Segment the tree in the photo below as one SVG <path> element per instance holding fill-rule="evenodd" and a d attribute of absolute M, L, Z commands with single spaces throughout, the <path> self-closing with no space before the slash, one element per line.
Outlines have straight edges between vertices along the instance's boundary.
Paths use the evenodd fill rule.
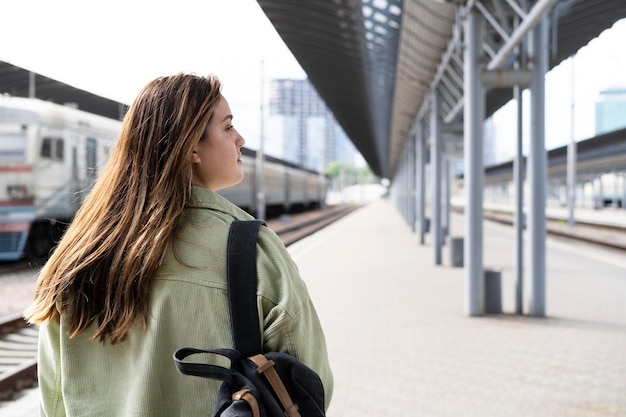
<path fill-rule="evenodd" d="M 374 175 L 369 166 L 366 166 L 358 168 L 352 164 L 343 162 L 330 162 L 324 171 L 325 174 L 334 181 L 337 180 L 341 180 L 344 185 L 351 185 L 359 183 L 366 184 L 375 183 L 379 183 L 378 177 Z"/>

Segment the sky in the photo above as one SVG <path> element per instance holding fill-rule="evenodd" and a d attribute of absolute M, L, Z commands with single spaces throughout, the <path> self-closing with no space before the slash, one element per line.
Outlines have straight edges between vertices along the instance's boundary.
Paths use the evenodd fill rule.
<path fill-rule="evenodd" d="M 235 117 L 234 124 L 247 141 L 247 146 L 255 149 L 259 144 L 261 121 L 261 104 L 269 99 L 269 80 L 276 78 L 305 79 L 306 75 L 277 33 L 255 0 L 111 0 L 96 2 L 81 0 L 20 0 L 4 2 L 1 7 L 3 19 L 0 29 L 0 60 L 5 61 L 102 96 L 129 104 L 144 85 L 154 77 L 183 71 L 201 74 L 217 73 L 224 85 L 223 90 Z M 626 36 L 626 19 L 618 22 L 578 52 L 574 59 L 566 60 L 546 76 L 546 148 L 551 149 L 565 144 L 571 139 L 572 89 L 574 85 L 574 135 L 577 140 L 591 138 L 595 133 L 594 107 L 600 90 L 612 87 L 626 87 L 626 48 L 622 47 Z M 515 106 L 510 103 L 494 115 L 499 159 L 510 159 L 514 148 Z M 266 144 L 271 140 L 271 128 L 264 127 Z"/>
<path fill-rule="evenodd" d="M 95 2 L 80 0 L 21 0 L 3 2 L 0 29 L 0 60 L 16 65 L 104 97 L 129 104 L 147 82 L 159 76 L 181 72 L 192 72 L 203 75 L 212 73 L 218 75 L 223 85 L 223 92 L 233 112 L 235 126 L 248 142 L 246 146 L 253 148 L 258 144 L 261 121 L 260 113 L 262 93 L 266 101 L 269 94 L 269 80 L 276 78 L 306 78 L 305 73 L 283 42 L 255 0 L 176 0 L 111 0 Z"/>

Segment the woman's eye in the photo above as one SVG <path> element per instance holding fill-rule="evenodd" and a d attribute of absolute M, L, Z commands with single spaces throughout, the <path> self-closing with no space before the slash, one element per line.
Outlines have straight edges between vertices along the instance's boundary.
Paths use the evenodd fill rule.
<path fill-rule="evenodd" d="M 232 125 L 228 125 L 230 126 L 227 126 L 226 130 L 228 131 L 233 129 L 235 127 Z"/>

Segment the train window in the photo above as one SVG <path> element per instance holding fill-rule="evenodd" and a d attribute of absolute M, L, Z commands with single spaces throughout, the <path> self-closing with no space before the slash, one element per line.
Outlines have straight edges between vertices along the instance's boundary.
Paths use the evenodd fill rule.
<path fill-rule="evenodd" d="M 52 156 L 52 151 L 53 143 L 51 138 L 43 138 L 41 149 L 41 153 L 40 154 L 42 158 L 51 158 Z"/>
<path fill-rule="evenodd" d="M 26 155 L 26 139 L 24 133 L 0 133 L 0 161 L 16 161 L 23 160 Z"/>
<path fill-rule="evenodd" d="M 46 158 L 58 161 L 63 161 L 64 157 L 64 140 L 61 138 L 57 138 L 45 137 L 42 141 L 41 149 L 40 154 L 42 158 Z"/>

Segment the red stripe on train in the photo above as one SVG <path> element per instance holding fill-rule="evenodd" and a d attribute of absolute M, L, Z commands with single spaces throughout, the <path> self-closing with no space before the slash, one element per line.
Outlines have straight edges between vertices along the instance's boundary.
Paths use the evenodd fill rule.
<path fill-rule="evenodd" d="M 9 223 L 0 223 L 0 233 L 7 233 L 24 232 L 28 231 L 30 227 L 30 223 L 26 222 L 11 222 Z"/>
<path fill-rule="evenodd" d="M 14 206 L 19 207 L 23 207 L 34 206 L 34 199 L 30 198 L 32 199 L 14 200 L 0 200 L 0 207 Z"/>
<path fill-rule="evenodd" d="M 25 166 L 0 166 L 0 173 L 15 172 L 32 172 L 32 167 L 31 165 L 27 165 Z"/>

